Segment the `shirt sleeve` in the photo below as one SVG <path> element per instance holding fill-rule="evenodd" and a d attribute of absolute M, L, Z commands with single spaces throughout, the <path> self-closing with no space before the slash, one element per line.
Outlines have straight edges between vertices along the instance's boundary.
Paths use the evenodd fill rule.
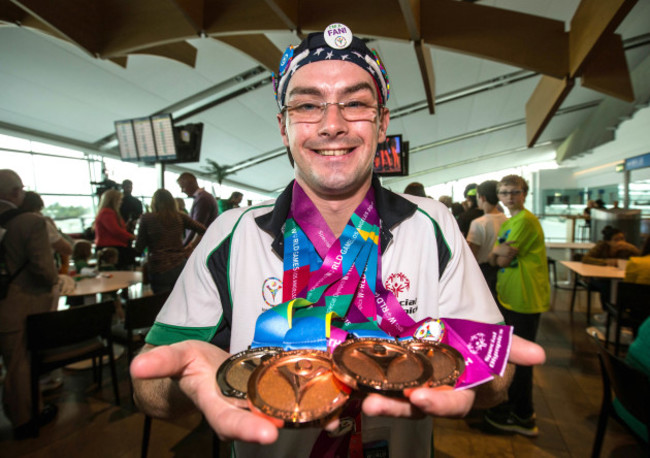
<path fill-rule="evenodd" d="M 206 227 L 199 222 L 194 220 L 186 214 L 178 212 L 181 216 L 183 222 L 183 226 L 185 229 L 189 229 L 193 231 L 202 235 L 206 232 Z"/>
<path fill-rule="evenodd" d="M 476 219 L 471 222 L 467 236 L 467 241 L 480 247 L 485 239 L 485 233 L 483 225 L 478 224 Z"/>

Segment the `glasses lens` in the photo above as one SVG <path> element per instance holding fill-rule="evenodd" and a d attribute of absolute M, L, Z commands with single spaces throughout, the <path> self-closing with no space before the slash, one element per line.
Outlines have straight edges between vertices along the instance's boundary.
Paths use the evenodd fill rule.
<path fill-rule="evenodd" d="M 354 101 L 338 102 L 302 101 L 296 101 L 290 105 L 283 107 L 290 115 L 294 122 L 315 123 L 322 121 L 326 110 L 331 105 L 336 105 L 340 111 L 343 118 L 348 121 L 374 121 L 379 107 L 375 104 L 362 101 L 352 100 Z"/>

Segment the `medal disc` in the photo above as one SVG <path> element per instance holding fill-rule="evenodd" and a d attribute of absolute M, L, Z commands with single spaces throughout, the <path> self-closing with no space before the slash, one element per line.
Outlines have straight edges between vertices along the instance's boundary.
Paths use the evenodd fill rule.
<path fill-rule="evenodd" d="M 360 391 L 368 393 L 379 393 L 387 396 L 404 397 L 404 389 L 423 386 L 430 380 L 433 371 L 429 360 L 421 354 L 411 351 L 394 341 L 374 338 L 362 338 L 345 341 L 334 350 L 332 357 L 334 374 L 346 384 Z"/>
<path fill-rule="evenodd" d="M 282 348 L 276 347 L 259 347 L 261 348 L 250 349 L 234 354 L 221 364 L 217 372 L 217 382 L 223 396 L 230 402 L 241 408 L 248 408 L 248 403 L 247 399 L 248 381 L 250 376 L 263 360 L 268 359 L 282 351 Z"/>
<path fill-rule="evenodd" d="M 327 352 L 316 350 L 296 350 L 281 353 L 261 363 L 248 380 L 248 399 L 252 410 L 283 421 L 285 426 L 297 427 L 301 426 L 322 425 L 337 414 L 349 398 L 350 389 L 335 378 L 331 369 L 331 358 Z"/>
<path fill-rule="evenodd" d="M 403 342 L 403 345 L 411 350 L 422 354 L 430 361 L 433 368 L 433 374 L 429 384 L 430 387 L 447 386 L 455 386 L 456 382 L 463 372 L 465 368 L 465 364 L 464 359 L 459 351 L 452 347 L 443 343 L 421 340 L 412 340 Z"/>

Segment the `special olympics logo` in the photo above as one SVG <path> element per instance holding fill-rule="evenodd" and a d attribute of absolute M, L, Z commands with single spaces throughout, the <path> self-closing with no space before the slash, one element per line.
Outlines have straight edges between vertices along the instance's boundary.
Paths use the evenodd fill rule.
<path fill-rule="evenodd" d="M 335 41 L 336 45 L 340 48 L 345 48 L 347 45 L 347 40 L 342 36 L 337 36 L 335 39 Z"/>
<path fill-rule="evenodd" d="M 280 292 L 282 288 L 282 281 L 275 277 L 269 277 L 264 281 L 262 289 L 262 293 L 264 301 L 270 308 L 281 303 L 282 295 Z"/>
<path fill-rule="evenodd" d="M 405 293 L 409 291 L 410 287 L 410 281 L 406 275 L 402 273 L 392 273 L 387 279 L 385 285 L 386 289 L 390 291 L 394 294 L 396 298 L 399 298 L 400 293 Z"/>
<path fill-rule="evenodd" d="M 479 332 L 471 337 L 468 344 L 468 348 L 472 354 L 476 354 L 480 351 L 487 347 L 486 337 L 484 333 Z"/>

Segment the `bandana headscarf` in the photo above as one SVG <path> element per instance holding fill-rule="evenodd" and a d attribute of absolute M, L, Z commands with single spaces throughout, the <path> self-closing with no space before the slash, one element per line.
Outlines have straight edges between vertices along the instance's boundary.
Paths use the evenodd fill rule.
<path fill-rule="evenodd" d="M 295 72 L 301 67 L 310 63 L 326 60 L 338 60 L 350 62 L 359 66 L 369 73 L 374 80 L 380 105 L 385 105 L 389 96 L 389 81 L 387 73 L 376 51 L 368 48 L 363 40 L 353 36 L 351 31 L 346 25 L 335 23 L 327 27 L 323 33 L 318 32 L 309 34 L 307 38 L 297 47 L 289 46 L 283 55 L 277 74 L 272 74 L 275 97 L 280 109 L 284 106 L 288 83 Z"/>

